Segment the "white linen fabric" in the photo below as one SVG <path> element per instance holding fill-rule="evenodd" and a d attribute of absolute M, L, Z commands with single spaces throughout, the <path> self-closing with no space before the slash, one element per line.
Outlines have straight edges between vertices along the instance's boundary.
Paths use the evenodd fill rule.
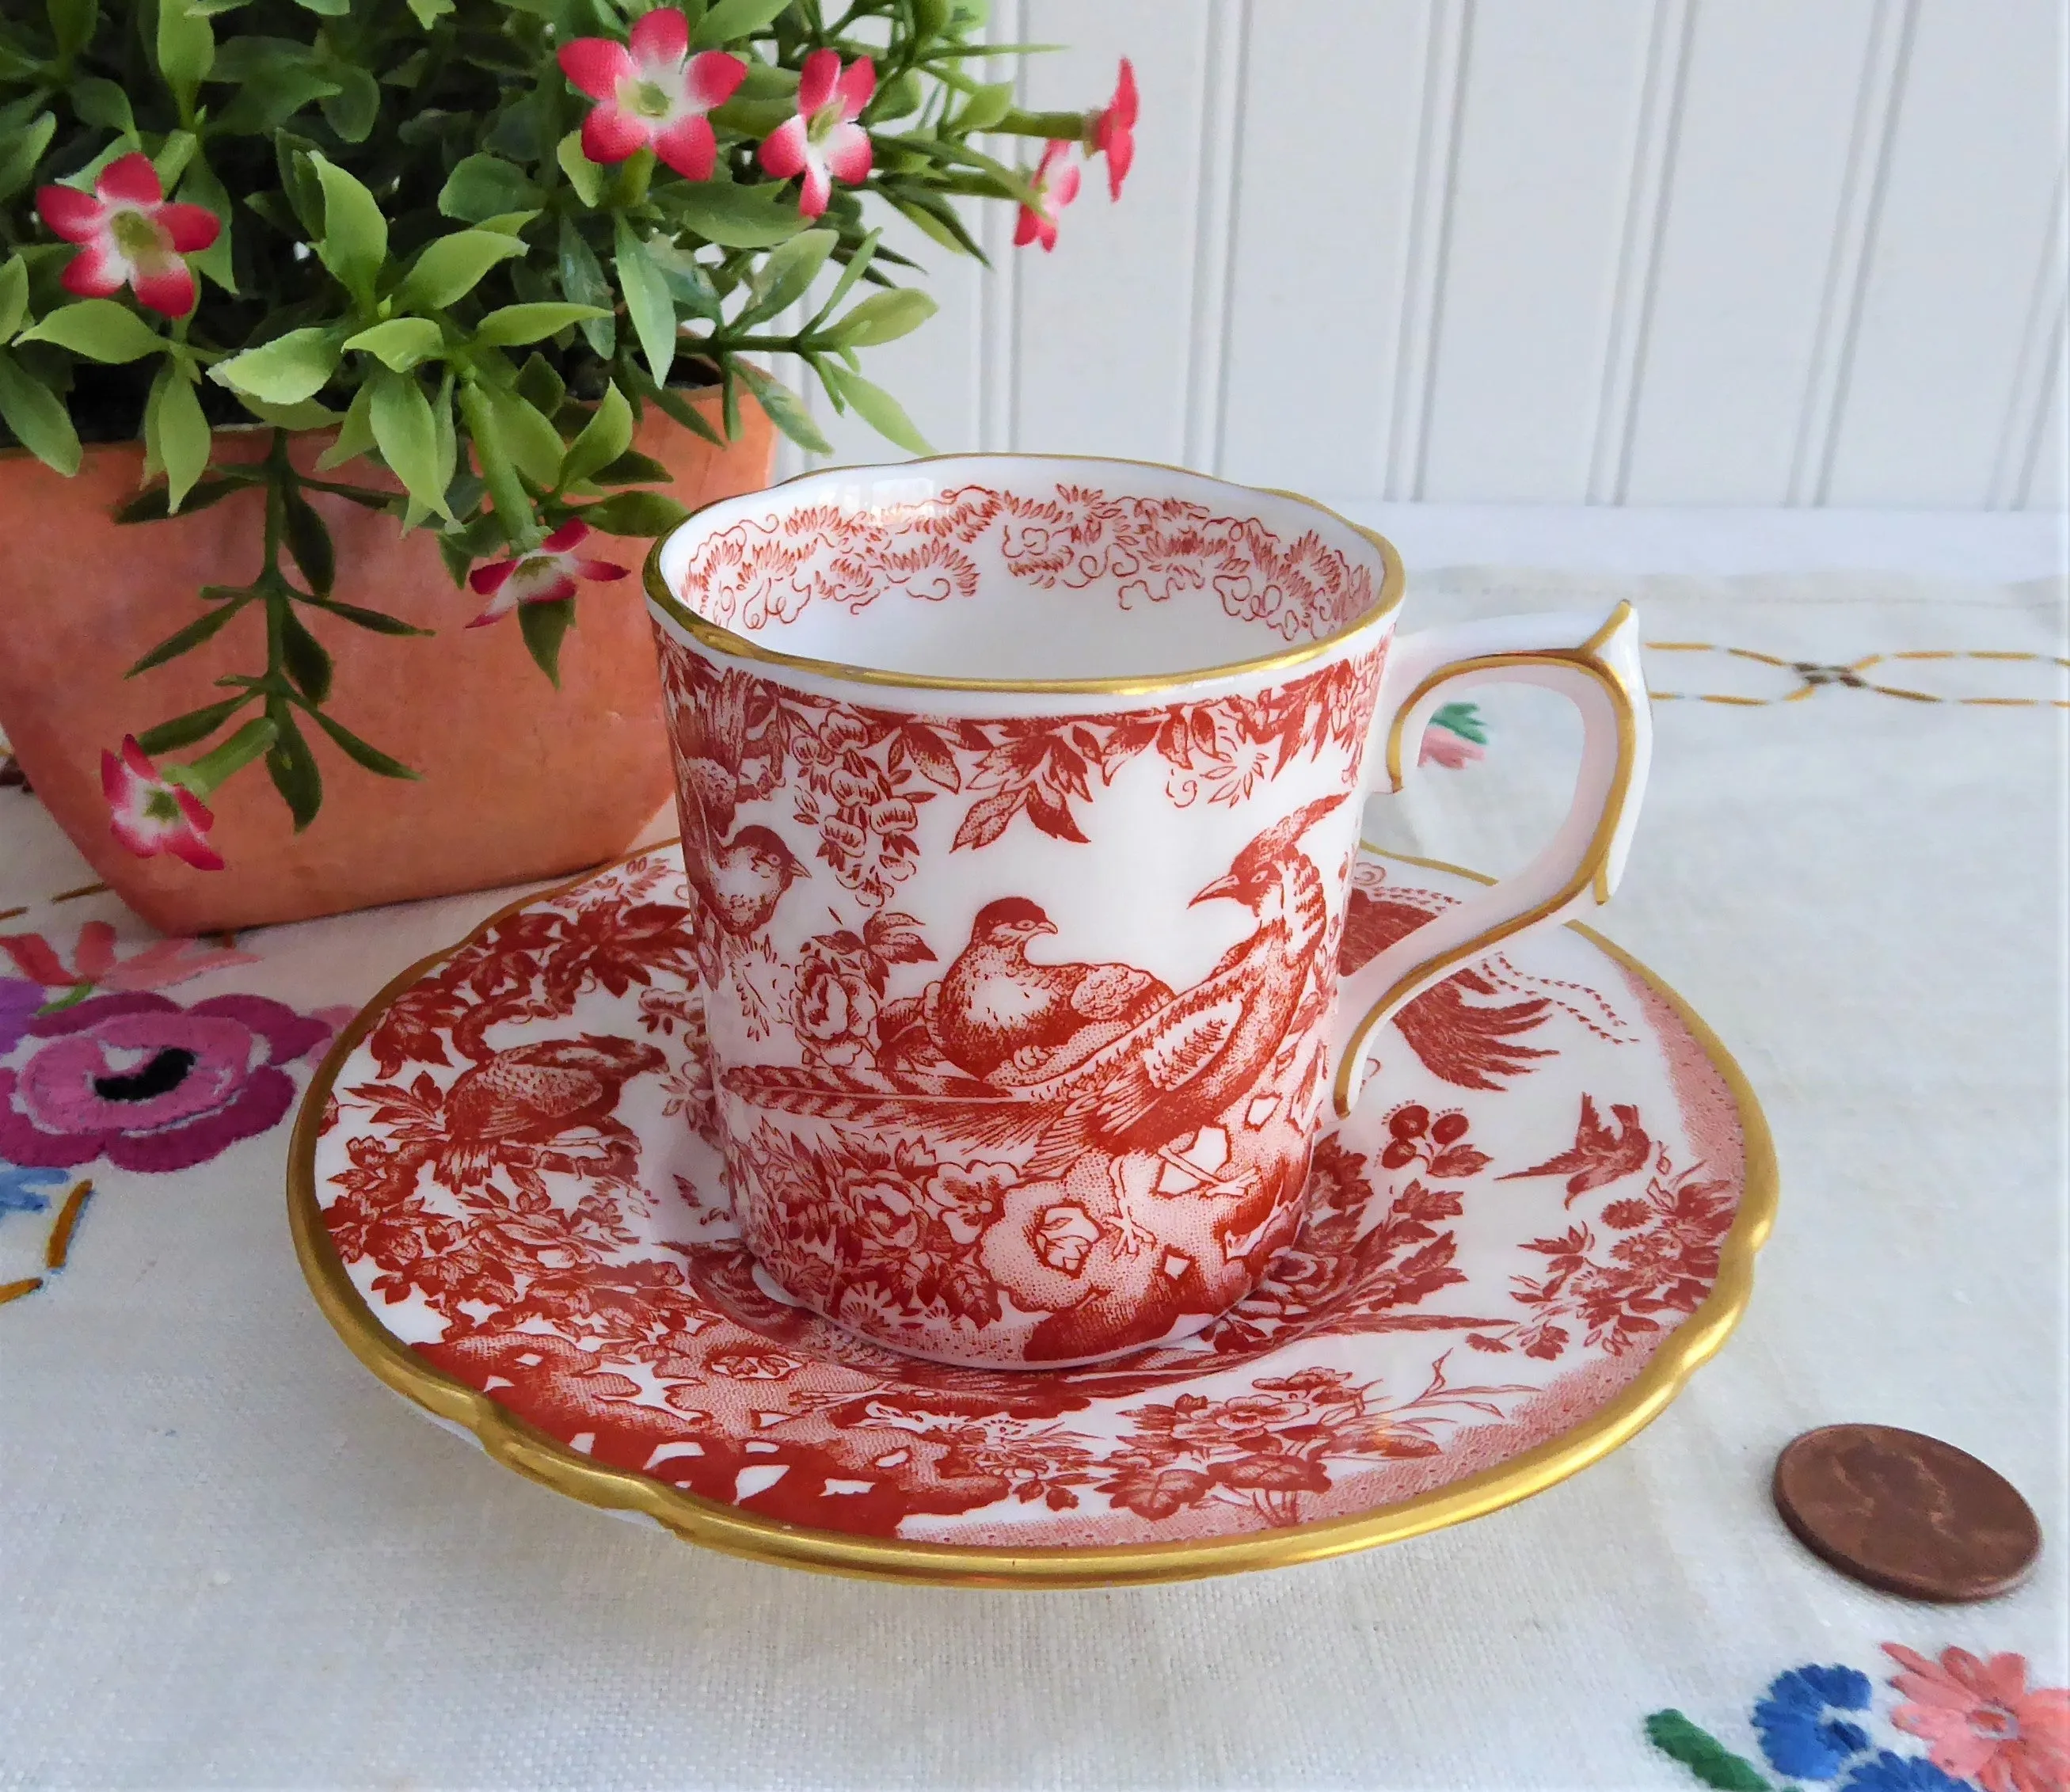
<path fill-rule="evenodd" d="M 1438 571 L 1418 553 L 1409 518 L 1409 627 L 1521 609 L 1639 606 L 1661 702 L 1653 780 L 1628 878 L 1602 925 L 1695 1005 L 1737 1056 L 1766 1108 L 1782 1166 L 1782 1209 L 1744 1325 L 1663 1418 L 1623 1450 L 1548 1493 L 1476 1523 L 1336 1563 L 1147 1590 L 1041 1594 L 919 1589 L 818 1577 L 706 1554 L 532 1486 L 426 1423 L 356 1364 L 304 1291 L 284 1220 L 285 1120 L 174 1174 L 81 1164 L 96 1185 L 58 1273 L 38 1258 L 64 1184 L 0 1217 L 0 1278 L 43 1284 L 0 1307 L 0 1786 L 368 1786 L 1677 1788 L 1697 1782 L 1645 1741 L 1642 1716 L 1670 1705 L 1756 1759 L 1749 1709 L 1776 1673 L 1805 1662 L 1890 1672 L 1879 1643 L 2025 1654 L 2035 1684 L 2062 1685 L 2070 1664 L 2066 1395 L 2065 679 L 2064 587 L 1835 571 L 1679 576 L 1672 532 L 1647 538 L 1659 574 Z M 1952 1610 L 1907 1603 L 1849 1583 L 1795 1544 L 1769 1503 L 1773 1456 L 1799 1430 L 1850 1419 L 1908 1426 L 1974 1451 L 2025 1491 L 2048 1537 L 2038 1574 L 2000 1601 Z M 1381 844 L 1492 871 L 1521 862 L 1563 802 L 1579 730 L 1542 693 L 1482 697 L 1487 757 L 1372 805 Z M 265 931 L 238 942 L 257 958 L 180 984 L 178 1001 L 248 991 L 305 1013 L 363 1003 L 404 965 L 456 939 L 509 891 Z M 38 935 L 69 955 L 84 922 L 112 921 L 126 955 L 149 937 L 105 894 L 61 897 L 92 878 L 30 796 L 0 790 L 2 935 Z M 1922 652 L 2040 657 L 1885 659 L 1849 675 L 1802 670 Z"/>

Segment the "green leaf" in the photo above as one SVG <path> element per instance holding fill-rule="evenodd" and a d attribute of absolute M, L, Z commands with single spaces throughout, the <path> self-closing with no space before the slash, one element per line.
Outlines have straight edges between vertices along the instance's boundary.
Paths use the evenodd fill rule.
<path fill-rule="evenodd" d="M 633 422 L 630 405 L 615 384 L 608 387 L 592 418 L 566 451 L 559 472 L 562 488 L 579 483 L 618 458 L 631 446 Z"/>
<path fill-rule="evenodd" d="M 935 242 L 953 252 L 972 256 L 983 263 L 987 258 L 947 198 L 909 186 L 896 192 L 885 193 L 897 209 Z"/>
<path fill-rule="evenodd" d="M 763 30 L 783 11 L 791 0 L 718 0 L 696 27 L 691 39 L 693 48 L 703 49 L 728 44 Z"/>
<path fill-rule="evenodd" d="M 444 497 L 446 480 L 438 464 L 436 428 L 429 403 L 415 375 L 383 370 L 374 375 L 370 415 L 374 440 L 382 456 L 411 496 L 426 509 L 450 518 Z"/>
<path fill-rule="evenodd" d="M 162 485 L 139 494 L 114 511 L 113 519 L 119 526 L 163 521 L 170 514 L 168 492 Z M 187 493 L 182 504 L 182 513 L 190 515 L 212 505 L 235 492 L 247 489 L 251 481 L 242 478 L 212 478 L 202 480 Z"/>
<path fill-rule="evenodd" d="M 445 215 L 475 224 L 500 215 L 538 207 L 545 195 L 512 163 L 493 155 L 476 153 L 458 162 L 438 195 L 437 209 Z"/>
<path fill-rule="evenodd" d="M 1677 1710 L 1669 1709 L 1651 1713 L 1643 1720 L 1644 1733 L 1653 1745 L 1688 1769 L 1704 1785 L 1721 1792 L 1773 1792 L 1769 1782 L 1747 1760 L 1731 1752 Z"/>
<path fill-rule="evenodd" d="M 312 710 L 313 718 L 346 755 L 366 770 L 385 777 L 409 780 L 419 779 L 421 774 L 374 747 L 321 710 Z"/>
<path fill-rule="evenodd" d="M 556 149 L 556 162 L 586 207 L 595 210 L 601 200 L 606 174 L 599 166 L 589 161 L 580 148 L 580 130 L 570 132 L 559 141 Z"/>
<path fill-rule="evenodd" d="M 549 419 L 514 391 L 485 387 L 498 437 L 515 466 L 542 489 L 554 486 L 560 474 L 563 450 L 562 439 Z"/>
<path fill-rule="evenodd" d="M 574 599 L 521 603 L 518 612 L 522 636 L 533 658 L 557 689 L 559 685 L 558 661 L 562 641 L 574 618 Z"/>
<path fill-rule="evenodd" d="M 627 310 L 655 383 L 665 386 L 676 350 L 676 319 L 672 300 L 659 268 L 649 260 L 622 215 L 615 219 L 615 263 Z"/>
<path fill-rule="evenodd" d="M 766 257 L 750 282 L 749 303 L 737 319 L 738 325 L 749 325 L 774 316 L 804 294 L 838 241 L 837 233 L 824 228 L 806 231 L 779 246 Z"/>
<path fill-rule="evenodd" d="M 284 496 L 283 519 L 287 546 L 309 591 L 318 595 L 329 595 L 335 577 L 335 553 L 327 525 L 297 487 L 290 485 Z"/>
<path fill-rule="evenodd" d="M 909 333 L 935 315 L 939 307 L 933 297 L 919 289 L 902 287 L 873 294 L 862 300 L 832 327 L 834 340 L 844 348 L 867 346 L 890 342 Z"/>
<path fill-rule="evenodd" d="M 181 748 L 202 739 L 231 718 L 250 698 L 241 693 L 189 711 L 139 733 L 138 745 L 148 755 L 155 755 Z"/>
<path fill-rule="evenodd" d="M 112 299 L 96 298 L 77 301 L 51 312 L 19 336 L 21 342 L 45 341 L 101 362 L 122 363 L 166 350 L 170 345 L 135 313 Z"/>
<path fill-rule="evenodd" d="M 138 134 L 128 95 L 113 82 L 100 76 L 84 76 L 73 82 L 71 91 L 73 110 L 83 121 L 134 140 Z M 190 133 L 178 133 L 187 137 L 190 146 L 194 140 Z"/>
<path fill-rule="evenodd" d="M 472 228 L 436 239 L 423 249 L 404 280 L 398 294 L 399 302 L 410 309 L 425 311 L 444 309 L 468 293 L 496 264 L 526 252 L 522 240 L 497 232 Z"/>
<path fill-rule="evenodd" d="M 229 195 L 203 156 L 198 153 L 189 165 L 177 194 L 181 202 L 200 205 L 215 213 L 221 226 L 218 237 L 207 250 L 188 256 L 189 264 L 233 296 L 236 292 L 233 260 L 231 203 Z"/>
<path fill-rule="evenodd" d="M 518 374 L 514 390 L 542 415 L 550 418 L 565 400 L 567 389 L 560 376 L 542 355 L 535 353 L 529 358 Z"/>
<path fill-rule="evenodd" d="M 302 601 L 370 632 L 392 636 L 429 636 L 436 632 L 412 625 L 384 612 L 346 603 L 330 597 L 311 595 Z"/>
<path fill-rule="evenodd" d="M 722 316 L 720 297 L 706 269 L 695 258 L 664 239 L 649 238 L 644 246 L 649 259 L 659 268 L 673 298 L 698 317 L 718 323 Z"/>
<path fill-rule="evenodd" d="M 595 308 L 604 314 L 580 325 L 583 335 L 593 353 L 607 361 L 615 354 L 616 340 L 615 320 L 610 313 L 615 297 L 599 262 L 571 217 L 563 215 L 559 225 L 558 256 L 562 288 L 569 300 Z"/>
<path fill-rule="evenodd" d="M 1014 95 L 1013 83 L 1007 81 L 980 85 L 972 91 L 948 129 L 960 133 L 985 131 L 998 123 L 1012 107 Z"/>
<path fill-rule="evenodd" d="M 593 475 L 595 484 L 608 486 L 645 483 L 669 483 L 674 476 L 663 463 L 636 450 L 629 449 Z"/>
<path fill-rule="evenodd" d="M 68 478 L 78 471 L 82 458 L 80 445 L 63 401 L 27 370 L 6 349 L 0 349 L 0 416 L 18 443 L 55 470 Z"/>
<path fill-rule="evenodd" d="M 913 453 L 925 456 L 934 452 L 893 395 L 861 376 L 830 361 L 819 361 L 815 365 L 829 392 L 847 403 L 882 436 Z"/>
<path fill-rule="evenodd" d="M 648 387 L 641 395 L 656 404 L 671 419 L 716 446 L 724 447 L 728 439 L 710 423 L 698 409 L 674 391 Z"/>
<path fill-rule="evenodd" d="M 207 18 L 190 14 L 178 0 L 162 0 L 158 8 L 155 47 L 158 68 L 178 100 L 183 121 L 189 121 L 198 88 L 209 74 L 215 58 L 214 36 Z"/>
<path fill-rule="evenodd" d="M 290 678 L 312 704 L 320 705 L 328 698 L 333 681 L 333 665 L 330 654 L 307 628 L 289 603 L 281 610 L 280 630 L 283 663 Z"/>
<path fill-rule="evenodd" d="M 298 3 L 309 11 L 326 16 L 348 16 L 350 10 L 350 0 L 298 0 Z"/>
<path fill-rule="evenodd" d="M 324 264 L 363 307 L 371 305 L 378 276 L 388 255 L 388 231 L 386 219 L 370 191 L 356 177 L 317 153 L 309 158 L 321 189 L 323 203 L 323 235 L 317 248 Z"/>
<path fill-rule="evenodd" d="M 55 117 L 47 111 L 39 113 L 26 129 L 0 150 L 0 200 L 5 200 L 29 185 L 35 176 L 39 163 L 55 130 Z"/>
<path fill-rule="evenodd" d="M 152 161 L 154 170 L 158 174 L 162 191 L 172 194 L 198 149 L 200 142 L 194 133 L 181 129 L 167 134 Z"/>
<path fill-rule="evenodd" d="M 662 493 L 624 490 L 575 513 L 591 527 L 613 535 L 653 538 L 668 533 L 691 514 L 688 507 Z"/>
<path fill-rule="evenodd" d="M 307 827 L 321 806 L 322 790 L 321 773 L 306 740 L 295 724 L 284 698 L 269 698 L 266 714 L 279 731 L 276 743 L 266 754 L 266 764 L 276 787 L 289 807 L 297 833 Z"/>
<path fill-rule="evenodd" d="M 534 510 L 530 499 L 522 486 L 494 411 L 493 395 L 477 381 L 471 380 L 460 389 L 460 406 L 493 508 L 493 523 L 501 535 L 515 546 L 529 536 L 534 526 Z M 440 546 L 444 552 L 447 539 L 442 535 Z"/>
<path fill-rule="evenodd" d="M 520 237 L 524 228 L 540 215 L 540 211 L 534 209 L 501 213 L 479 220 L 478 227 L 514 238 Z M 533 272 L 537 271 L 527 268 L 520 272 Z"/>
<path fill-rule="evenodd" d="M 98 0 L 47 0 L 47 10 L 59 55 L 62 59 L 75 56 L 91 42 L 98 23 Z"/>
<path fill-rule="evenodd" d="M 775 426 L 787 436 L 809 452 L 824 454 L 832 452 L 832 447 L 792 390 L 747 362 L 729 358 L 727 365 L 747 383 Z"/>
<path fill-rule="evenodd" d="M 751 249 L 771 247 L 802 231 L 809 222 L 800 214 L 795 194 L 783 182 L 747 187 L 714 181 L 682 185 L 668 189 L 667 203 L 677 216 L 696 234 L 722 247 Z"/>
<path fill-rule="evenodd" d="M 208 463 L 212 448 L 212 436 L 194 386 L 182 369 L 170 362 L 162 369 L 153 389 L 157 399 L 150 411 L 153 451 L 166 477 L 168 510 L 174 513 L 199 480 Z"/>
<path fill-rule="evenodd" d="M 452 13 L 455 9 L 456 0 L 407 0 L 410 10 L 423 28 L 429 31 L 440 17 Z"/>
<path fill-rule="evenodd" d="M 873 229 L 865 236 L 851 253 L 837 282 L 808 327 L 814 330 L 831 315 L 867 271 L 882 242 L 882 230 Z"/>
<path fill-rule="evenodd" d="M 320 97 L 319 104 L 325 120 L 344 141 L 355 144 L 366 141 L 380 113 L 381 97 L 378 82 L 366 70 L 333 61 L 329 66 L 330 76 L 339 85 L 337 93 Z"/>
<path fill-rule="evenodd" d="M 325 100 L 340 92 L 340 82 L 330 72 L 309 62 L 284 63 L 268 69 L 263 78 L 248 81 L 234 100 L 212 121 L 216 129 L 226 136 L 264 136 L 276 129 L 313 101 Z M 243 39 L 233 39 L 226 49 L 235 50 Z"/>
<path fill-rule="evenodd" d="M 188 653 L 212 638 L 252 599 L 247 595 L 233 598 L 215 607 L 158 643 L 129 667 L 124 676 L 133 677 Z"/>
<path fill-rule="evenodd" d="M 314 400 L 303 400 L 292 404 L 276 404 L 246 395 L 239 395 L 240 402 L 252 415 L 275 427 L 295 431 L 308 431 L 337 426 L 342 421 L 342 414 Z"/>
<path fill-rule="evenodd" d="M 608 312 L 594 305 L 558 301 L 513 305 L 490 312 L 475 329 L 472 339 L 476 345 L 502 346 L 529 343 L 555 333 L 571 325 L 609 315 Z"/>
<path fill-rule="evenodd" d="M 371 421 L 372 387 L 362 383 L 349 406 L 336 441 L 319 456 L 317 465 L 319 471 L 329 471 L 375 447 Z"/>
<path fill-rule="evenodd" d="M 235 390 L 275 403 L 292 403 L 313 396 L 328 381 L 340 360 L 341 349 L 329 330 L 313 326 L 297 329 L 230 358 L 211 369 L 211 378 Z"/>
<path fill-rule="evenodd" d="M 370 354 L 391 369 L 403 372 L 442 352 L 444 338 L 439 325 L 430 319 L 412 317 L 399 317 L 374 325 L 346 339 L 344 348 Z"/>
<path fill-rule="evenodd" d="M 26 317 L 28 299 L 28 267 L 18 253 L 0 265 L 0 343 L 11 339 Z"/>

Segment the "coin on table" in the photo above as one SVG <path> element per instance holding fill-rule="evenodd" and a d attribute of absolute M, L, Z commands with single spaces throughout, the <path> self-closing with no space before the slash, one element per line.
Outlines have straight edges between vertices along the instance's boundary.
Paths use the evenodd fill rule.
<path fill-rule="evenodd" d="M 2019 1491 L 1989 1466 L 1949 1444 L 1915 1432 L 1876 1425 L 1843 1424 L 1806 1432 L 1786 1446 L 1776 1463 L 1772 1493 L 1782 1517 L 1802 1543 L 1837 1569 L 1874 1588 L 1925 1602 L 1960 1602 L 1989 1598 L 2012 1589 L 2025 1578 L 2039 1556 L 2041 1538 L 2038 1520 Z"/>

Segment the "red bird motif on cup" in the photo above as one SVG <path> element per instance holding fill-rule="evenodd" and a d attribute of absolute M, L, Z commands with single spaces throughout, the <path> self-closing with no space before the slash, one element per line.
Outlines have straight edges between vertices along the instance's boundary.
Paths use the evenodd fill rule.
<path fill-rule="evenodd" d="M 1045 912 L 1028 898 L 1009 897 L 988 903 L 976 915 L 969 942 L 939 980 L 910 1002 L 887 1005 L 882 1026 L 891 1062 L 912 1068 L 949 1068 L 998 1083 L 1025 1086 L 1056 1074 L 1116 1039 L 1172 992 L 1149 973 L 1123 964 L 1037 963 L 1027 956 L 1030 941 L 1058 931 Z"/>
<path fill-rule="evenodd" d="M 1591 1098 L 1585 1092 L 1581 1098 L 1580 1117 L 1574 1145 L 1536 1166 L 1497 1177 L 1500 1180 L 1566 1175 L 1566 1206 L 1581 1194 L 1614 1182 L 1643 1168 L 1650 1160 L 1653 1143 L 1641 1126 L 1636 1106 L 1614 1103 L 1610 1111 L 1619 1123 L 1615 1130 L 1605 1123 Z"/>
<path fill-rule="evenodd" d="M 1201 889 L 1192 901 L 1233 900 L 1252 910 L 1258 924 L 1201 982 L 1160 1002 L 1119 1037 L 1069 1068 L 1016 1087 L 933 1078 L 939 1087 L 884 1091 L 831 1083 L 820 1074 L 778 1067 L 746 1067 L 727 1073 L 726 1086 L 749 1103 L 775 1111 L 841 1120 L 919 1126 L 939 1139 L 978 1149 L 1029 1149 L 1023 1174 L 1031 1179 L 1056 1176 L 1088 1152 L 1107 1156 L 1126 1237 L 1148 1236 L 1128 1218 L 1131 1197 L 1122 1176 L 1126 1158 L 1148 1152 L 1184 1170 L 1197 1190 L 1202 1175 L 1177 1149 L 1263 1078 L 1280 1051 L 1307 992 L 1328 925 L 1328 894 L 1319 871 L 1298 845 L 1301 835 L 1345 800 L 1341 795 L 1313 802 L 1262 833 L 1238 854 L 1228 873 Z M 1208 1192 L 1241 1193 L 1208 1182 Z"/>

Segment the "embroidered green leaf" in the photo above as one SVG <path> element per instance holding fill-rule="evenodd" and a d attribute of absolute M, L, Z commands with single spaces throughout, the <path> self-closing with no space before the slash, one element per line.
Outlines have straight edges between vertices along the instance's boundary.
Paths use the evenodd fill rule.
<path fill-rule="evenodd" d="M 1477 706 L 1471 702 L 1453 702 L 1441 706 L 1432 716 L 1432 723 L 1475 744 L 1485 745 L 1489 738 L 1486 725 L 1479 718 Z"/>
<path fill-rule="evenodd" d="M 1774 1792 L 1770 1782 L 1743 1757 L 1732 1753 L 1677 1710 L 1667 1709 L 1651 1714 L 1644 1720 L 1644 1733 L 1655 1747 L 1685 1766 L 1704 1785 L 1721 1792 Z"/>

